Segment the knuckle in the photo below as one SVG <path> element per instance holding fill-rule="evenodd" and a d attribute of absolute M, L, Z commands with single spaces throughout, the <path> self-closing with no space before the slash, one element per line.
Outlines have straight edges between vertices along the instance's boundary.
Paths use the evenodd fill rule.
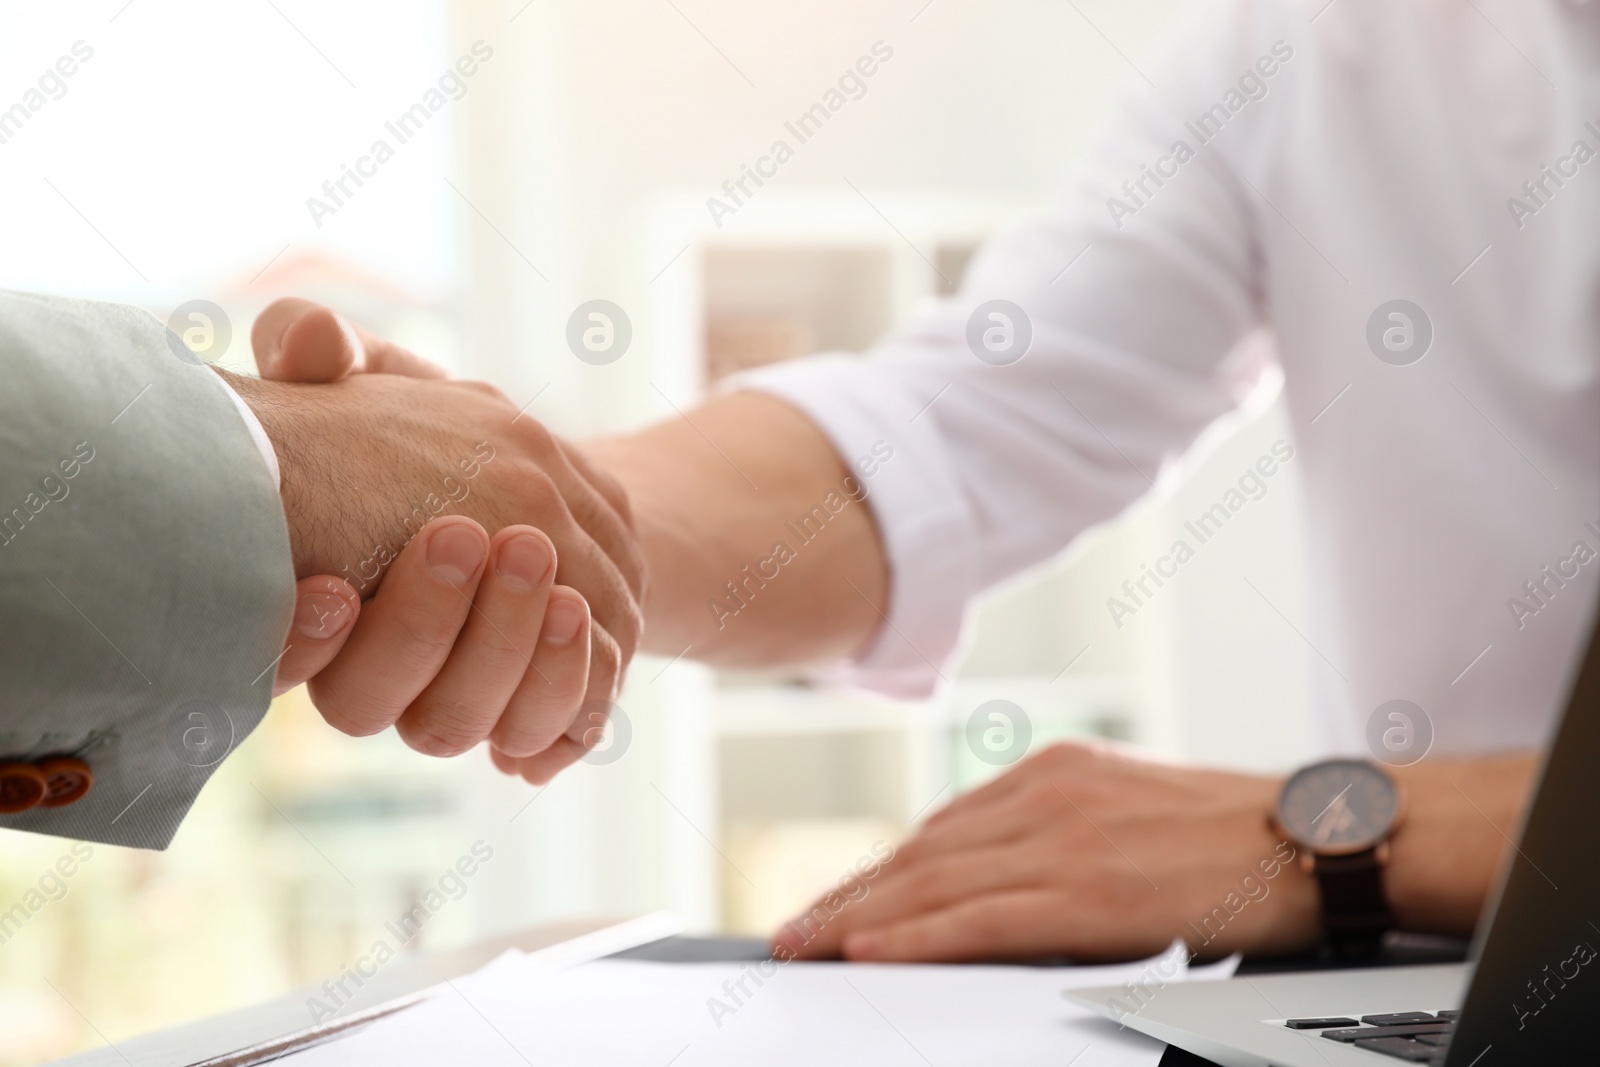
<path fill-rule="evenodd" d="M 610 719 L 610 706 L 608 701 L 587 701 L 578 711 L 569 727 L 564 731 L 564 735 L 576 746 L 579 753 L 586 752 L 598 746 L 604 738 L 607 725 Z"/>
<path fill-rule="evenodd" d="M 630 495 L 618 480 L 608 474 L 602 474 L 598 476 L 603 479 L 602 490 L 622 523 L 632 532 L 635 528 L 635 515 Z"/>
<path fill-rule="evenodd" d="M 1065 808 L 1070 813 L 1071 806 L 1064 795 L 1058 790 L 1052 781 L 1028 786 L 1020 795 L 1021 808 L 1033 811 L 1048 811 Z"/>
<path fill-rule="evenodd" d="M 599 660 L 612 666 L 620 665 L 622 656 L 620 643 L 607 629 L 600 626 L 592 626 L 592 630 L 594 649 L 593 654 Z"/>
<path fill-rule="evenodd" d="M 379 733 L 389 725 L 389 720 L 358 687 L 351 688 L 339 680 L 319 675 L 309 681 L 308 688 L 314 705 L 329 725 L 340 732 L 353 737 L 364 737 Z"/>
<path fill-rule="evenodd" d="M 436 705 L 414 710 L 397 721 L 396 728 L 408 747 L 422 754 L 441 758 L 457 756 L 471 749 L 482 739 L 478 731 L 460 710 L 443 705 Z"/>
<path fill-rule="evenodd" d="M 645 599 L 650 583 L 650 569 L 641 545 L 630 535 L 625 547 L 625 560 L 627 567 L 626 573 L 632 576 L 633 580 L 630 584 L 636 603 L 636 610 L 639 610 L 642 619 L 642 609 L 637 608 Z"/>
<path fill-rule="evenodd" d="M 608 642 L 619 658 L 619 665 L 624 665 L 631 660 L 641 638 L 644 625 L 642 606 L 625 586 L 621 589 L 612 588 L 597 602 L 590 602 L 595 619 L 594 631 Z"/>
<path fill-rule="evenodd" d="M 626 602 L 622 615 L 623 624 L 617 639 L 627 657 L 631 658 L 632 653 L 636 649 L 644 628 L 644 616 L 641 603 L 631 598 Z"/>
<path fill-rule="evenodd" d="M 537 638 L 524 638 L 527 647 L 520 646 L 514 638 L 507 634 L 499 624 L 491 624 L 488 629 L 475 631 L 473 642 L 488 653 L 490 662 L 496 670 L 515 661 L 526 663 L 532 655 Z M 516 625 L 508 620 L 501 620 L 507 625 Z"/>
<path fill-rule="evenodd" d="M 1082 763 L 1090 756 L 1090 750 L 1083 742 L 1072 740 L 1058 740 L 1046 747 L 1041 754 L 1041 760 L 1056 767 L 1071 767 Z"/>
<path fill-rule="evenodd" d="M 551 525 L 552 519 L 558 520 L 560 527 L 565 528 L 571 521 L 570 510 L 554 479 L 538 465 L 530 463 L 524 465 L 518 476 L 517 503 L 530 515 L 538 517 L 540 525 L 546 526 Z"/>
<path fill-rule="evenodd" d="M 966 917 L 971 924 L 971 930 L 979 943 L 998 943 L 1008 934 L 1012 916 L 1006 912 L 996 907 L 970 908 Z"/>
<path fill-rule="evenodd" d="M 403 641 L 411 653 L 431 657 L 445 653 L 453 646 L 459 629 L 459 623 L 449 617 L 441 618 L 438 613 L 420 606 L 410 606 L 396 613 L 395 621 Z"/>
<path fill-rule="evenodd" d="M 283 693 L 311 679 L 315 672 L 313 663 L 299 660 L 293 652 L 282 659 L 274 678 L 274 695 Z"/>
<path fill-rule="evenodd" d="M 459 380 L 450 382 L 450 384 L 466 391 L 470 391 L 505 404 L 512 404 L 508 396 L 500 389 L 488 383 L 475 380 Z"/>
<path fill-rule="evenodd" d="M 491 735 L 491 743 L 499 750 L 516 759 L 523 759 L 537 754 L 547 748 L 551 739 L 548 730 L 534 728 L 527 724 L 513 721 L 501 724 Z"/>
<path fill-rule="evenodd" d="M 616 639 L 602 627 L 594 626 L 592 630 L 591 669 L 612 677 L 620 674 L 624 661 L 622 650 Z"/>
<path fill-rule="evenodd" d="M 561 454 L 554 434 L 539 419 L 525 418 L 516 421 L 516 433 L 519 443 L 536 455 L 543 457 Z"/>
<path fill-rule="evenodd" d="M 891 860 L 885 863 L 892 862 L 896 864 L 897 869 L 902 870 L 909 866 L 915 866 L 923 860 L 929 849 L 925 838 L 919 835 L 911 838 L 898 846 Z"/>
<path fill-rule="evenodd" d="M 491 738 L 496 747 L 520 759 L 534 756 L 544 752 L 569 730 L 569 723 L 576 712 L 581 692 L 554 692 L 541 685 L 538 690 L 518 699 L 492 731 Z"/>
<path fill-rule="evenodd" d="M 529 757 L 545 751 L 565 733 L 582 692 L 545 692 L 541 691 L 520 700 L 504 715 L 491 733 L 492 742 L 502 750 L 518 758 Z"/>

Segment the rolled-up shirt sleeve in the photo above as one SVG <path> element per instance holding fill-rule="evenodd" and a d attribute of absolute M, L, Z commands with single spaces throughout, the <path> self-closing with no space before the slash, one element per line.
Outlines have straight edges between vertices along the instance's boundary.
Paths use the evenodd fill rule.
<path fill-rule="evenodd" d="M 857 358 L 837 353 L 789 363 L 733 379 L 729 385 L 768 392 L 799 408 L 819 427 L 849 465 L 859 457 L 880 458 L 871 477 L 861 479 L 889 560 L 893 590 L 888 617 L 866 652 L 856 660 L 828 665 L 816 673 L 819 681 L 871 689 L 909 700 L 931 694 L 945 663 L 960 645 L 966 606 L 981 589 L 974 515 L 966 499 L 953 443 L 924 410 L 929 400 L 887 361 Z"/>
<path fill-rule="evenodd" d="M 1275 113 L 1260 103 L 1233 120 L 1223 141 L 1200 145 L 1159 187 L 1149 178 L 1130 195 L 1124 184 L 1172 155 L 1184 115 L 1204 112 L 1286 32 L 1249 3 L 1202 6 L 1176 32 L 1152 88 L 1140 81 L 1068 202 L 1054 217 L 990 241 L 974 260 L 958 294 L 938 302 L 864 356 L 829 354 L 741 374 L 728 386 L 763 391 L 795 405 L 820 427 L 848 463 L 884 440 L 894 452 L 870 482 L 868 500 L 885 547 L 892 583 L 886 623 L 857 660 L 827 668 L 823 677 L 910 698 L 933 693 L 960 645 L 967 608 L 981 590 L 1055 556 L 1086 530 L 1148 493 L 1208 427 L 1243 403 L 1259 381 L 1262 363 L 1236 354 L 1242 337 L 1263 321 L 1254 201 L 1237 168 L 1242 155 L 1262 156 Z M 978 353 L 995 299 L 1018 310 L 999 309 L 1032 339 L 1019 359 Z M 1290 92 L 1286 67 L 1272 91 Z"/>

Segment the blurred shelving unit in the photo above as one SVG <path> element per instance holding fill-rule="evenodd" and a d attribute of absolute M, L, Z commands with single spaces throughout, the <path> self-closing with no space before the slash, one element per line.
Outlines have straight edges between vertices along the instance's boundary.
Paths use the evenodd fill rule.
<path fill-rule="evenodd" d="M 1018 204 L 985 199 L 862 191 L 761 190 L 719 229 L 700 196 L 658 196 L 647 212 L 639 260 L 644 264 L 681 261 L 686 269 L 664 270 L 646 291 L 653 338 L 651 376 L 670 396 L 696 397 L 719 377 L 738 369 L 825 350 L 864 351 L 924 301 L 955 290 L 968 259 L 987 235 L 1019 215 Z"/>

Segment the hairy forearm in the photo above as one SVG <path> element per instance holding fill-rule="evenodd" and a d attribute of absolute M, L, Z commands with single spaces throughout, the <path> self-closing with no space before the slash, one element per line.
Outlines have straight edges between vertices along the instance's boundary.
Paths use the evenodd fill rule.
<path fill-rule="evenodd" d="M 628 493 L 649 569 L 643 648 L 673 657 L 689 646 L 689 656 L 726 666 L 765 668 L 821 661 L 855 653 L 874 635 L 888 609 L 888 569 L 861 482 L 811 421 L 788 405 L 764 394 L 735 392 L 632 435 L 588 442 L 583 450 L 620 481 Z"/>
<path fill-rule="evenodd" d="M 280 470 L 280 493 L 288 525 L 296 577 L 324 572 L 350 578 L 357 559 L 337 547 L 358 537 L 357 531 L 381 525 L 399 506 L 388 502 L 397 495 L 386 472 L 369 470 L 357 492 L 341 495 L 338 508 L 324 506 L 336 496 L 329 487 L 336 475 L 333 459 L 346 444 L 349 413 L 341 410 L 336 399 L 342 387 L 276 382 L 227 372 L 216 369 L 256 415 L 277 456 Z M 371 575 L 373 590 L 382 568 Z"/>
<path fill-rule="evenodd" d="M 307 453 L 314 453 L 310 443 L 296 429 L 295 416 L 300 413 L 289 396 L 285 395 L 289 387 L 252 376 L 239 374 L 214 367 L 217 372 L 253 412 L 272 445 L 279 462 L 280 476 L 280 494 L 285 503 L 296 576 L 303 577 L 316 572 L 313 551 L 308 538 L 301 534 L 304 524 L 300 521 L 304 508 L 303 473 Z"/>
<path fill-rule="evenodd" d="M 1402 929 L 1458 935 L 1470 934 L 1482 911 L 1503 859 L 1517 836 L 1538 764 L 1534 754 L 1519 754 L 1458 760 L 1428 759 L 1393 773 L 1408 793 L 1408 815 L 1392 840 L 1385 885 Z"/>

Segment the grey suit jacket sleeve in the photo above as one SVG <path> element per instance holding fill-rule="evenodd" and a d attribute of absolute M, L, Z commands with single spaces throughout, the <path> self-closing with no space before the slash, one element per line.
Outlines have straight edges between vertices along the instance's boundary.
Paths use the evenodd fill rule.
<path fill-rule="evenodd" d="M 293 606 L 294 579 L 284 514 L 269 473 L 222 381 L 210 368 L 174 354 L 165 326 L 138 308 L 0 291 L 0 746 L 0 763 L 71 754 L 89 763 L 95 777 L 91 792 L 72 805 L 0 816 L 0 827 L 147 848 L 165 848 L 211 773 L 263 718 Z"/>

